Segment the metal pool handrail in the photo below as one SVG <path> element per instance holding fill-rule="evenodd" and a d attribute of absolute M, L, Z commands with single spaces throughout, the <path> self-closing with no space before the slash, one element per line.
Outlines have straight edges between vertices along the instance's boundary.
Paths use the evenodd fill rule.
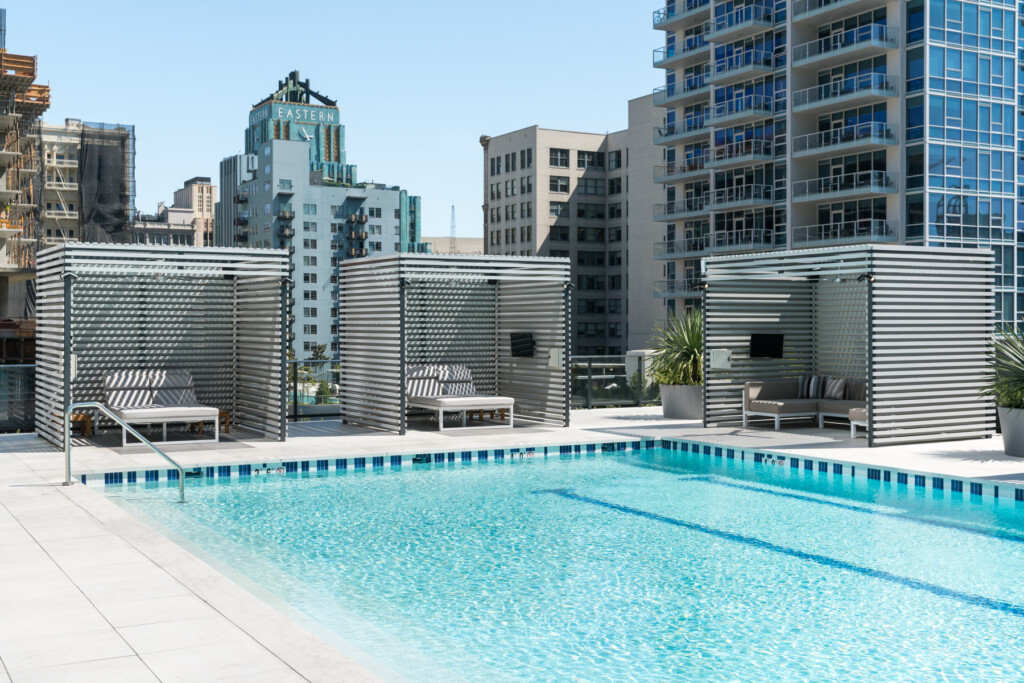
<path fill-rule="evenodd" d="M 71 486 L 71 453 L 70 420 L 72 411 L 84 408 L 92 408 L 97 409 L 113 420 L 172 465 L 178 470 L 179 492 L 179 503 L 184 503 L 184 485 L 185 473 L 184 468 L 142 435 L 102 404 L 97 402 L 80 402 L 71 404 L 66 410 L 64 419 L 65 471 L 65 479 L 64 486 Z"/>

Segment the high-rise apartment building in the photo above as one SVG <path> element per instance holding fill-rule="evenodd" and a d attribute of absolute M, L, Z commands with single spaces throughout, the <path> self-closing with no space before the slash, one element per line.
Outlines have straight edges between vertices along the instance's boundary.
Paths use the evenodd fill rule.
<path fill-rule="evenodd" d="M 37 170 L 42 191 L 39 203 L 42 217 L 40 238 L 44 245 L 70 241 L 111 242 L 126 243 L 131 241 L 131 222 L 134 217 L 135 182 L 134 177 L 135 138 L 133 125 L 93 123 L 68 118 L 63 125 L 42 123 L 39 127 L 39 157 L 43 162 Z"/>
<path fill-rule="evenodd" d="M 213 185 L 209 177 L 195 177 L 185 181 L 183 188 L 175 191 L 172 209 L 187 210 L 191 219 L 194 234 L 193 243 L 197 246 L 214 246 L 214 207 L 217 202 L 217 186 Z"/>
<path fill-rule="evenodd" d="M 252 107 L 245 135 L 245 154 L 228 157 L 221 162 L 220 178 L 223 195 L 216 209 L 215 243 L 222 245 L 289 249 L 294 283 L 291 313 L 294 350 L 299 358 L 306 358 L 321 345 L 329 356 L 339 352 L 336 309 L 338 264 L 345 259 L 378 254 L 427 251 L 421 240 L 420 199 L 398 187 L 357 182 L 356 166 L 346 163 L 345 131 L 336 102 L 311 89 L 308 80 L 300 81 L 298 72 L 291 72 L 275 92 Z"/>
<path fill-rule="evenodd" d="M 546 129 L 535 126 L 480 140 L 484 151 L 484 246 L 488 254 L 569 257 L 575 286 L 571 353 L 578 355 L 622 354 L 630 347 L 645 345 L 654 321 L 651 292 L 653 284 L 649 269 L 632 268 L 630 244 L 643 244 L 648 253 L 655 238 L 653 221 L 645 208 L 653 203 L 655 186 L 650 175 L 652 147 L 649 130 L 661 119 L 650 95 L 629 102 L 629 128 L 609 135 Z M 646 293 L 634 316 L 627 306 L 632 277 Z M 629 211 L 642 201 L 640 212 Z M 638 343 L 630 339 L 635 328 Z M 638 264 L 652 259 L 640 256 Z"/>
<path fill-rule="evenodd" d="M 665 162 L 658 175 L 665 192 L 654 213 L 665 229 L 655 251 L 666 272 L 655 290 L 675 307 L 699 304 L 701 258 L 711 254 L 875 242 L 992 248 L 997 254 L 996 308 L 999 321 L 1015 321 L 1024 307 L 1016 271 L 1024 265 L 1017 238 L 1024 212 L 1018 209 L 1018 146 L 1024 143 L 1017 96 L 1024 96 L 1016 50 L 1024 45 L 1017 5 L 1012 2 L 841 0 L 793 0 L 728 2 L 668 0 L 654 15 L 654 27 L 666 32 L 665 46 L 654 51 L 654 66 L 666 69 L 665 85 L 655 91 L 655 102 L 665 109 L 664 122 L 655 130 L 655 142 L 665 148 Z"/>

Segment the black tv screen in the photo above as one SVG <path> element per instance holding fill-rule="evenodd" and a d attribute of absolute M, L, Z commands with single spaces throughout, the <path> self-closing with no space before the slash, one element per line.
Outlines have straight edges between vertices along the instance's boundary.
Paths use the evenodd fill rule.
<path fill-rule="evenodd" d="M 514 357 L 534 357 L 534 352 L 535 344 L 532 333 L 513 332 L 510 336 L 511 355 Z"/>
<path fill-rule="evenodd" d="M 749 358 L 783 358 L 784 335 L 780 334 L 755 333 L 751 335 Z"/>

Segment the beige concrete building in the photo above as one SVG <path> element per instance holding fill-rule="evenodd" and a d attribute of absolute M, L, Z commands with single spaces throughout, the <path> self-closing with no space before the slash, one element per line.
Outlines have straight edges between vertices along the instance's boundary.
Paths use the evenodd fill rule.
<path fill-rule="evenodd" d="M 644 347 L 652 326 L 662 311 L 653 296 L 654 269 L 652 246 L 657 237 L 651 209 L 657 190 L 653 182 L 654 156 L 661 153 L 653 144 L 652 129 L 660 123 L 662 113 L 654 107 L 652 95 L 630 101 L 628 129 L 607 135 L 531 127 L 497 136 L 480 138 L 484 151 L 484 246 L 488 254 L 565 257 L 571 260 L 574 294 L 572 354 L 577 355 L 618 355 L 633 347 Z"/>
<path fill-rule="evenodd" d="M 168 211 L 181 210 L 190 214 L 194 230 L 194 244 L 200 246 L 214 246 L 214 207 L 217 201 L 217 186 L 212 183 L 210 177 L 195 177 L 186 181 L 183 188 L 175 191 L 173 205 Z M 176 218 L 172 223 L 187 222 Z"/>
<path fill-rule="evenodd" d="M 421 241 L 430 245 L 431 253 L 442 254 L 447 254 L 454 253 L 467 255 L 474 254 L 484 254 L 484 240 L 481 238 L 476 238 L 456 237 L 455 252 L 453 252 L 452 248 L 450 235 L 442 237 L 438 236 L 431 237 L 429 236 L 422 236 Z"/>

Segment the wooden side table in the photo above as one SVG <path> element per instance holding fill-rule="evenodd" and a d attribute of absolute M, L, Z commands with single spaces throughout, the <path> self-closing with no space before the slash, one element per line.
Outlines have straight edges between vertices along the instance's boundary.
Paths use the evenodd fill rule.
<path fill-rule="evenodd" d="M 70 415 L 70 421 L 73 427 L 77 423 L 83 437 L 91 438 L 93 434 L 92 423 L 93 419 L 91 414 L 75 412 Z"/>
<path fill-rule="evenodd" d="M 218 409 L 218 417 L 221 427 L 221 432 L 226 433 L 230 433 L 231 416 L 229 411 L 221 409 Z M 204 423 L 199 421 L 198 435 L 202 436 L 204 428 Z"/>

